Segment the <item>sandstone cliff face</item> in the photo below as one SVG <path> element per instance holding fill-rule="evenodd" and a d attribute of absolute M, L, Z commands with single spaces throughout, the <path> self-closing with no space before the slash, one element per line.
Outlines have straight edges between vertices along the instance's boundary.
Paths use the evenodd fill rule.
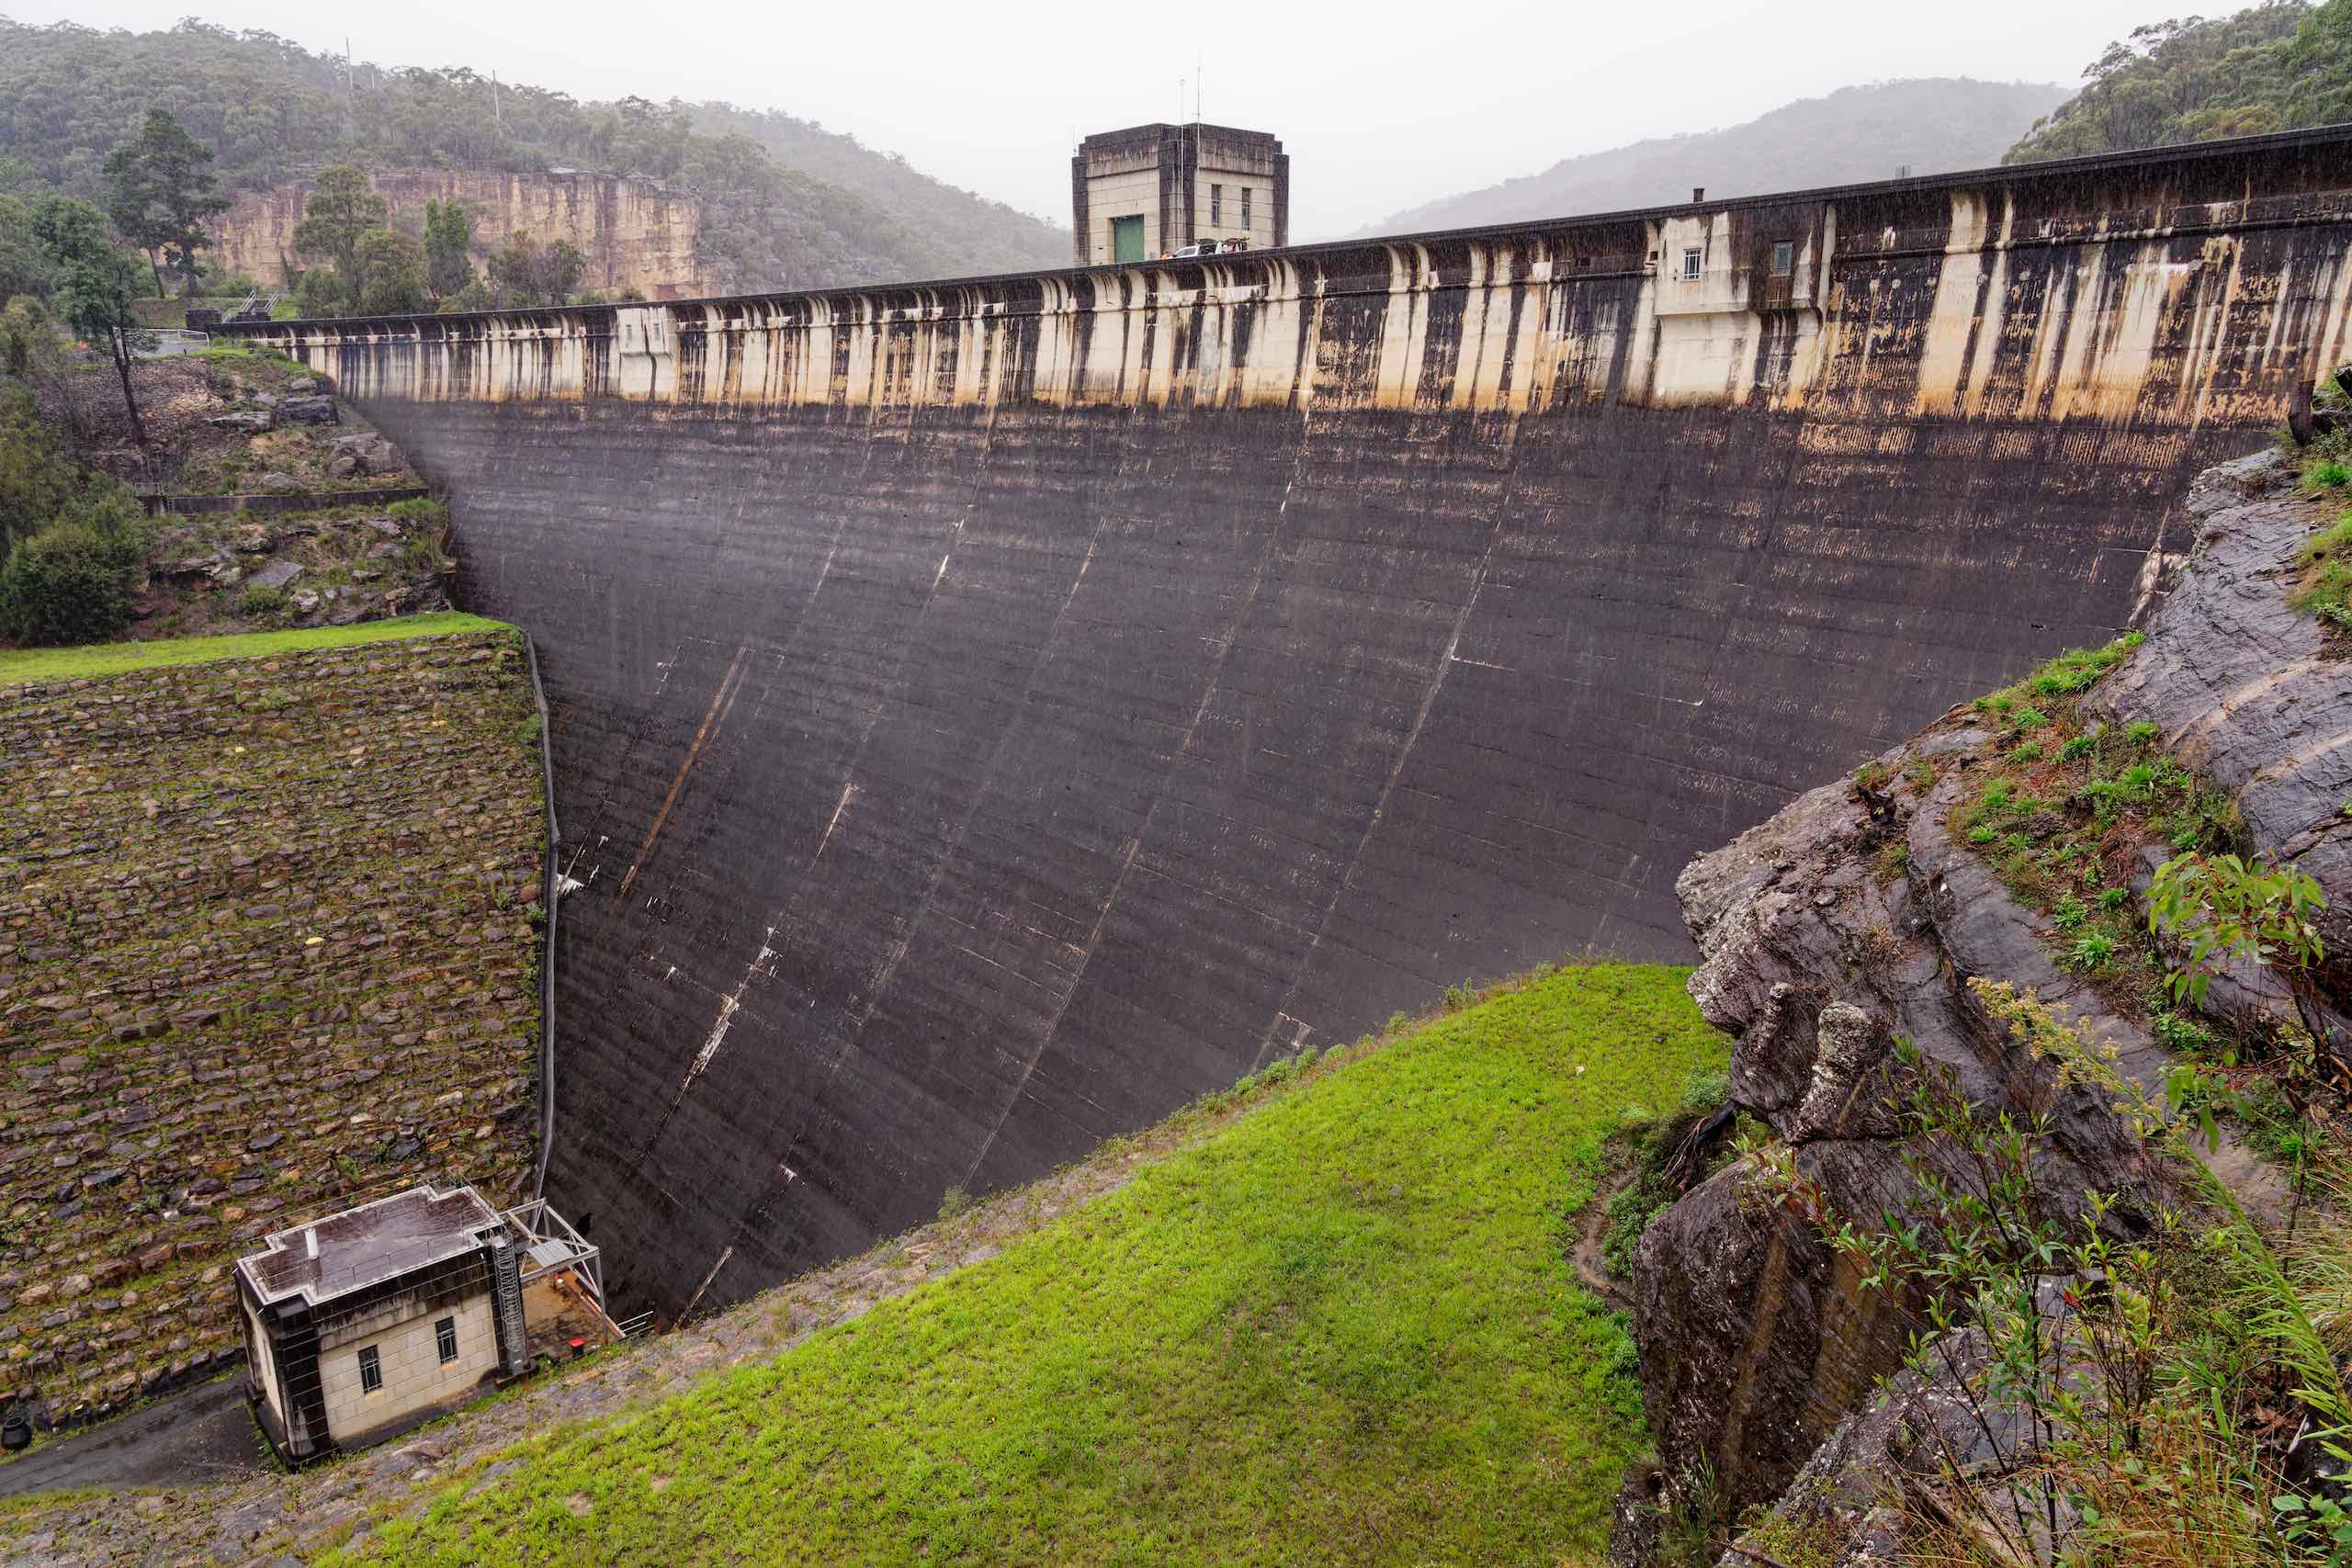
<path fill-rule="evenodd" d="M 526 174 L 473 170 L 385 170 L 370 173 L 371 185 L 391 204 L 393 227 L 421 234 L 426 201 L 457 199 L 471 213 L 477 247 L 486 254 L 520 231 L 545 243 L 563 239 L 575 245 L 589 261 L 582 287 L 609 294 L 633 288 L 651 299 L 686 298 L 701 291 L 701 202 L 690 196 L 671 192 L 650 181 L 592 174 Z M 295 254 L 292 237 L 313 184 L 308 180 L 241 195 L 214 225 L 217 263 L 273 288 L 284 285 L 307 264 Z"/>
<path fill-rule="evenodd" d="M 1706 1017 L 1736 1037 L 1730 1088 L 1736 1104 L 1767 1122 L 1836 1213 L 1864 1223 L 1903 1207 L 1912 1188 L 1883 1072 L 1897 1035 L 1950 1069 L 1979 1106 L 2001 1106 L 2037 1071 L 1967 987 L 1975 976 L 2033 988 L 2144 1085 L 2156 1086 L 2172 1060 L 2138 1017 L 2059 962 L 2051 921 L 2018 900 L 1947 820 L 1979 792 L 1993 726 L 1961 707 L 1857 776 L 1805 794 L 1774 818 L 1686 868 L 1677 890 L 1704 958 L 1690 987 Z M 1778 1498 L 1803 1469 L 1805 1506 L 1835 1516 L 1850 1558 L 1885 1548 L 1871 1472 L 1901 1460 L 1907 1432 L 1937 1420 L 1937 1391 L 1906 1377 L 1883 1404 L 1866 1396 L 1897 1367 L 1905 1347 L 1883 1299 L 1860 1288 L 1810 1221 L 1745 1197 L 1753 1162 L 1737 1161 L 1684 1196 L 1643 1237 L 1634 1281 L 1645 1393 L 1665 1465 L 1647 1484 L 1671 1492 L 1678 1473 L 1710 1464 L 1726 1516 Z M 2330 895 L 2330 949 L 2340 953 L 2352 902 L 2352 822 L 2342 811 L 2352 776 L 2352 666 L 2324 653 L 2321 626 L 2286 603 L 2292 562 L 2320 512 L 2294 491 L 2291 467 L 2267 453 L 2207 472 L 2183 507 L 2194 555 L 2135 654 L 2092 690 L 2084 709 L 2111 726 L 2159 725 L 2162 749 L 2237 798 L 2255 848 L 2297 861 Z M 2063 1095 L 2046 1156 L 2051 1190 L 2145 1191 L 2160 1179 L 2154 1162 L 2101 1094 L 2081 1085 Z M 2286 1201 L 2284 1179 L 2228 1135 L 2210 1163 L 2256 1212 Z M 2294 1005 L 2266 975 L 2217 980 L 2207 1011 Z M 2302 1015 L 2338 1045 L 2352 1034 L 2326 998 L 2305 997 Z M 1644 1508 L 1630 1488 L 1618 1554 L 1638 1561 Z M 2116 851 L 2144 880 L 2162 845 Z"/>

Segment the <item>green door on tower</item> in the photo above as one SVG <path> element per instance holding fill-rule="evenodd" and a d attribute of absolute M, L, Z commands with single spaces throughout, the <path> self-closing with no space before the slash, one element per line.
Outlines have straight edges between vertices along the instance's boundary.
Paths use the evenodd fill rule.
<path fill-rule="evenodd" d="M 1142 216 L 1116 218 L 1112 220 L 1113 260 L 1117 263 L 1139 262 L 1144 259 L 1144 220 Z"/>

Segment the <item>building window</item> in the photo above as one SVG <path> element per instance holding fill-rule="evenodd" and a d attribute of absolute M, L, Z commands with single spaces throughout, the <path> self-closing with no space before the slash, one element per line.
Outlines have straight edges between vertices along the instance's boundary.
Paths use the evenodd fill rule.
<path fill-rule="evenodd" d="M 458 1337 L 454 1317 L 446 1317 L 437 1321 L 435 1327 L 436 1344 L 440 1361 L 445 1364 L 456 1360 L 458 1353 Z"/>
<path fill-rule="evenodd" d="M 359 1373 L 363 1393 L 370 1393 L 379 1391 L 382 1385 L 379 1349 L 371 1346 L 361 1349 L 358 1354 Z"/>
<path fill-rule="evenodd" d="M 1243 186 L 1240 192 L 1240 226 L 1246 231 L 1252 227 L 1252 187 Z"/>
<path fill-rule="evenodd" d="M 1210 193 L 1210 224 L 1214 227 L 1222 225 L 1222 185 L 1212 183 Z"/>
<path fill-rule="evenodd" d="M 1793 262 L 1793 243 L 1781 242 L 1774 244 L 1771 254 L 1770 271 L 1773 276 L 1788 276 L 1792 273 Z"/>
<path fill-rule="evenodd" d="M 1682 254 L 1682 278 L 1686 280 L 1698 280 L 1702 275 L 1702 251 L 1698 248 L 1685 248 Z"/>

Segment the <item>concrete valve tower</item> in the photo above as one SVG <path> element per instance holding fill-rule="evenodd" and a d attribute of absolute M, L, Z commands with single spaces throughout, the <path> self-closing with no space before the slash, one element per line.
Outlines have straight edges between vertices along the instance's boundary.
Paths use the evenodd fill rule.
<path fill-rule="evenodd" d="M 1208 241 L 1238 241 L 1254 250 L 1288 243 L 1289 164 L 1279 140 L 1270 133 L 1196 123 L 1148 124 L 1087 137 L 1072 160 L 1075 261 L 1081 265 L 1139 262 Z"/>

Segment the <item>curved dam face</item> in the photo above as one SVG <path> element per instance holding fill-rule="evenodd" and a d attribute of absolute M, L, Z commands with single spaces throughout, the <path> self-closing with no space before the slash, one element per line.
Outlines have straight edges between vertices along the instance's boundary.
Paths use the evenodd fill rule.
<path fill-rule="evenodd" d="M 2172 499 L 2201 465 L 2253 446 L 2346 350 L 2352 140 L 2326 133 L 1498 231 L 864 292 L 254 329 L 341 383 L 451 495 L 469 607 L 523 624 L 537 638 L 551 706 L 564 863 L 553 1199 L 592 1223 L 619 1298 L 676 1314 L 718 1305 L 933 1213 L 944 1193 L 1028 1178 L 1298 1047 L 1342 1042 L 1455 984 L 1587 951 L 1662 961 L 1691 956 L 1671 889 L 1685 862 L 2043 655 L 2113 635 L 2152 590 Z"/>

